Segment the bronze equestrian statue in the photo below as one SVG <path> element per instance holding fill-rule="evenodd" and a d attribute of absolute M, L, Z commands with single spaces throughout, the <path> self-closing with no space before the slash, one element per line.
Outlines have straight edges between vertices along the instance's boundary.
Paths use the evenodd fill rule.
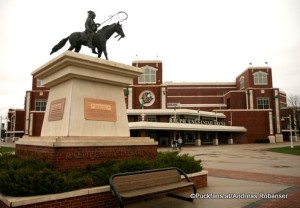
<path fill-rule="evenodd" d="M 125 35 L 122 28 L 122 25 L 118 22 L 119 23 L 114 23 L 110 25 L 105 26 L 101 29 L 99 30 L 95 33 L 91 33 L 91 29 L 94 30 L 96 31 L 98 26 L 100 26 L 100 24 L 96 23 L 91 23 L 92 27 L 83 32 L 75 32 L 63 39 L 56 45 L 52 48 L 50 55 L 55 52 L 61 49 L 66 43 L 69 39 L 70 45 L 70 46 L 68 50 L 73 51 L 71 50 L 75 49 L 75 52 L 79 52 L 81 49 L 82 45 L 91 47 L 93 52 L 97 53 L 99 59 L 101 56 L 103 51 L 106 59 L 108 60 L 106 45 L 107 40 L 116 32 L 118 35 L 114 37 L 116 37 L 120 36 L 119 40 L 125 37 Z M 89 11 L 89 16 L 86 22 L 90 22 L 89 18 L 94 19 L 95 15 L 92 11 Z M 89 30 L 89 34 L 87 36 L 87 30 Z M 97 48 L 98 53 L 94 49 Z M 85 23 L 87 24 L 85 25 L 90 24 L 90 23 Z M 89 43 L 90 40 L 92 44 Z M 118 14 L 122 12 L 117 13 Z"/>

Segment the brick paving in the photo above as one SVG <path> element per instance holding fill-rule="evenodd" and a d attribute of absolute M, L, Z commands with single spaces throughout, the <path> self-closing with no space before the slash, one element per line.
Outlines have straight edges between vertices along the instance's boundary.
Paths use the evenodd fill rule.
<path fill-rule="evenodd" d="M 271 174 L 259 173 L 239 171 L 235 171 L 219 169 L 211 168 L 206 168 L 210 176 L 221 177 L 234 179 L 238 179 L 254 181 L 270 183 L 275 184 L 280 184 L 289 185 L 292 186 L 276 194 L 287 194 L 287 199 L 262 199 L 256 202 L 255 202 L 243 207 L 246 208 L 300 208 L 300 177 L 288 176 Z"/>

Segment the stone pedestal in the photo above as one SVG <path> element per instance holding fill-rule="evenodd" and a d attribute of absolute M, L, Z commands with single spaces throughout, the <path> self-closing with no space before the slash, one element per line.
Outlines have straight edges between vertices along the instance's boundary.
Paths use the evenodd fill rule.
<path fill-rule="evenodd" d="M 149 159 L 155 157 L 157 142 L 147 137 L 137 138 L 131 138 L 129 130 L 123 87 L 132 84 L 134 78 L 138 77 L 142 74 L 142 70 L 138 68 L 77 53 L 67 51 L 36 70 L 31 74 L 36 78 L 42 80 L 42 84 L 50 89 L 47 105 L 42 128 L 41 137 L 35 138 L 25 137 L 16 143 L 16 154 L 21 157 L 37 156 L 53 162 L 61 160 L 64 164 L 59 163 L 54 165 L 57 169 L 68 169 L 63 166 L 71 166 L 75 168 L 78 166 L 69 164 L 78 164 L 82 167 L 88 164 L 109 159 L 116 159 L 135 158 L 139 157 Z"/>

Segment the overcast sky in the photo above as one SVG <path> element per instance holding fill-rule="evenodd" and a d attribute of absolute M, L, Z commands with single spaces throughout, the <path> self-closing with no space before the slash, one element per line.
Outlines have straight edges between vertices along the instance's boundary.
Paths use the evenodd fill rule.
<path fill-rule="evenodd" d="M 133 60 L 161 60 L 163 64 L 163 80 L 177 82 L 233 82 L 238 75 L 248 67 L 250 62 L 255 66 L 265 66 L 266 61 L 273 71 L 273 85 L 288 95 L 300 95 L 300 0 L 174 0 L 170 1 L 156 0 L 147 1 L 137 0 L 80 0 L 0 0 L 0 115 L 6 115 L 8 108 L 24 108 L 25 91 L 31 89 L 31 72 L 53 58 L 66 51 L 69 46 L 69 42 L 62 49 L 50 56 L 49 54 L 53 46 L 73 32 L 78 31 L 83 31 L 88 10 L 93 10 L 96 14 L 95 22 L 101 23 L 110 16 L 120 11 L 128 12 L 128 19 L 122 23 L 126 37 L 118 41 L 112 37 L 107 44 L 108 55 L 110 60 L 131 65 Z M 93 56 L 88 48 L 84 47 L 81 52 Z M 117 17 L 110 22 L 104 24 L 110 24 L 117 21 Z"/>

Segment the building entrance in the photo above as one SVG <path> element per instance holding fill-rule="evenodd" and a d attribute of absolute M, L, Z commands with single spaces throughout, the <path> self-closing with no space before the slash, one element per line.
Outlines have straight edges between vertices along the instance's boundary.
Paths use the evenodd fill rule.
<path fill-rule="evenodd" d="M 202 145 L 208 145 L 213 144 L 213 133 L 209 132 L 203 132 L 205 133 L 201 133 L 201 141 Z"/>

